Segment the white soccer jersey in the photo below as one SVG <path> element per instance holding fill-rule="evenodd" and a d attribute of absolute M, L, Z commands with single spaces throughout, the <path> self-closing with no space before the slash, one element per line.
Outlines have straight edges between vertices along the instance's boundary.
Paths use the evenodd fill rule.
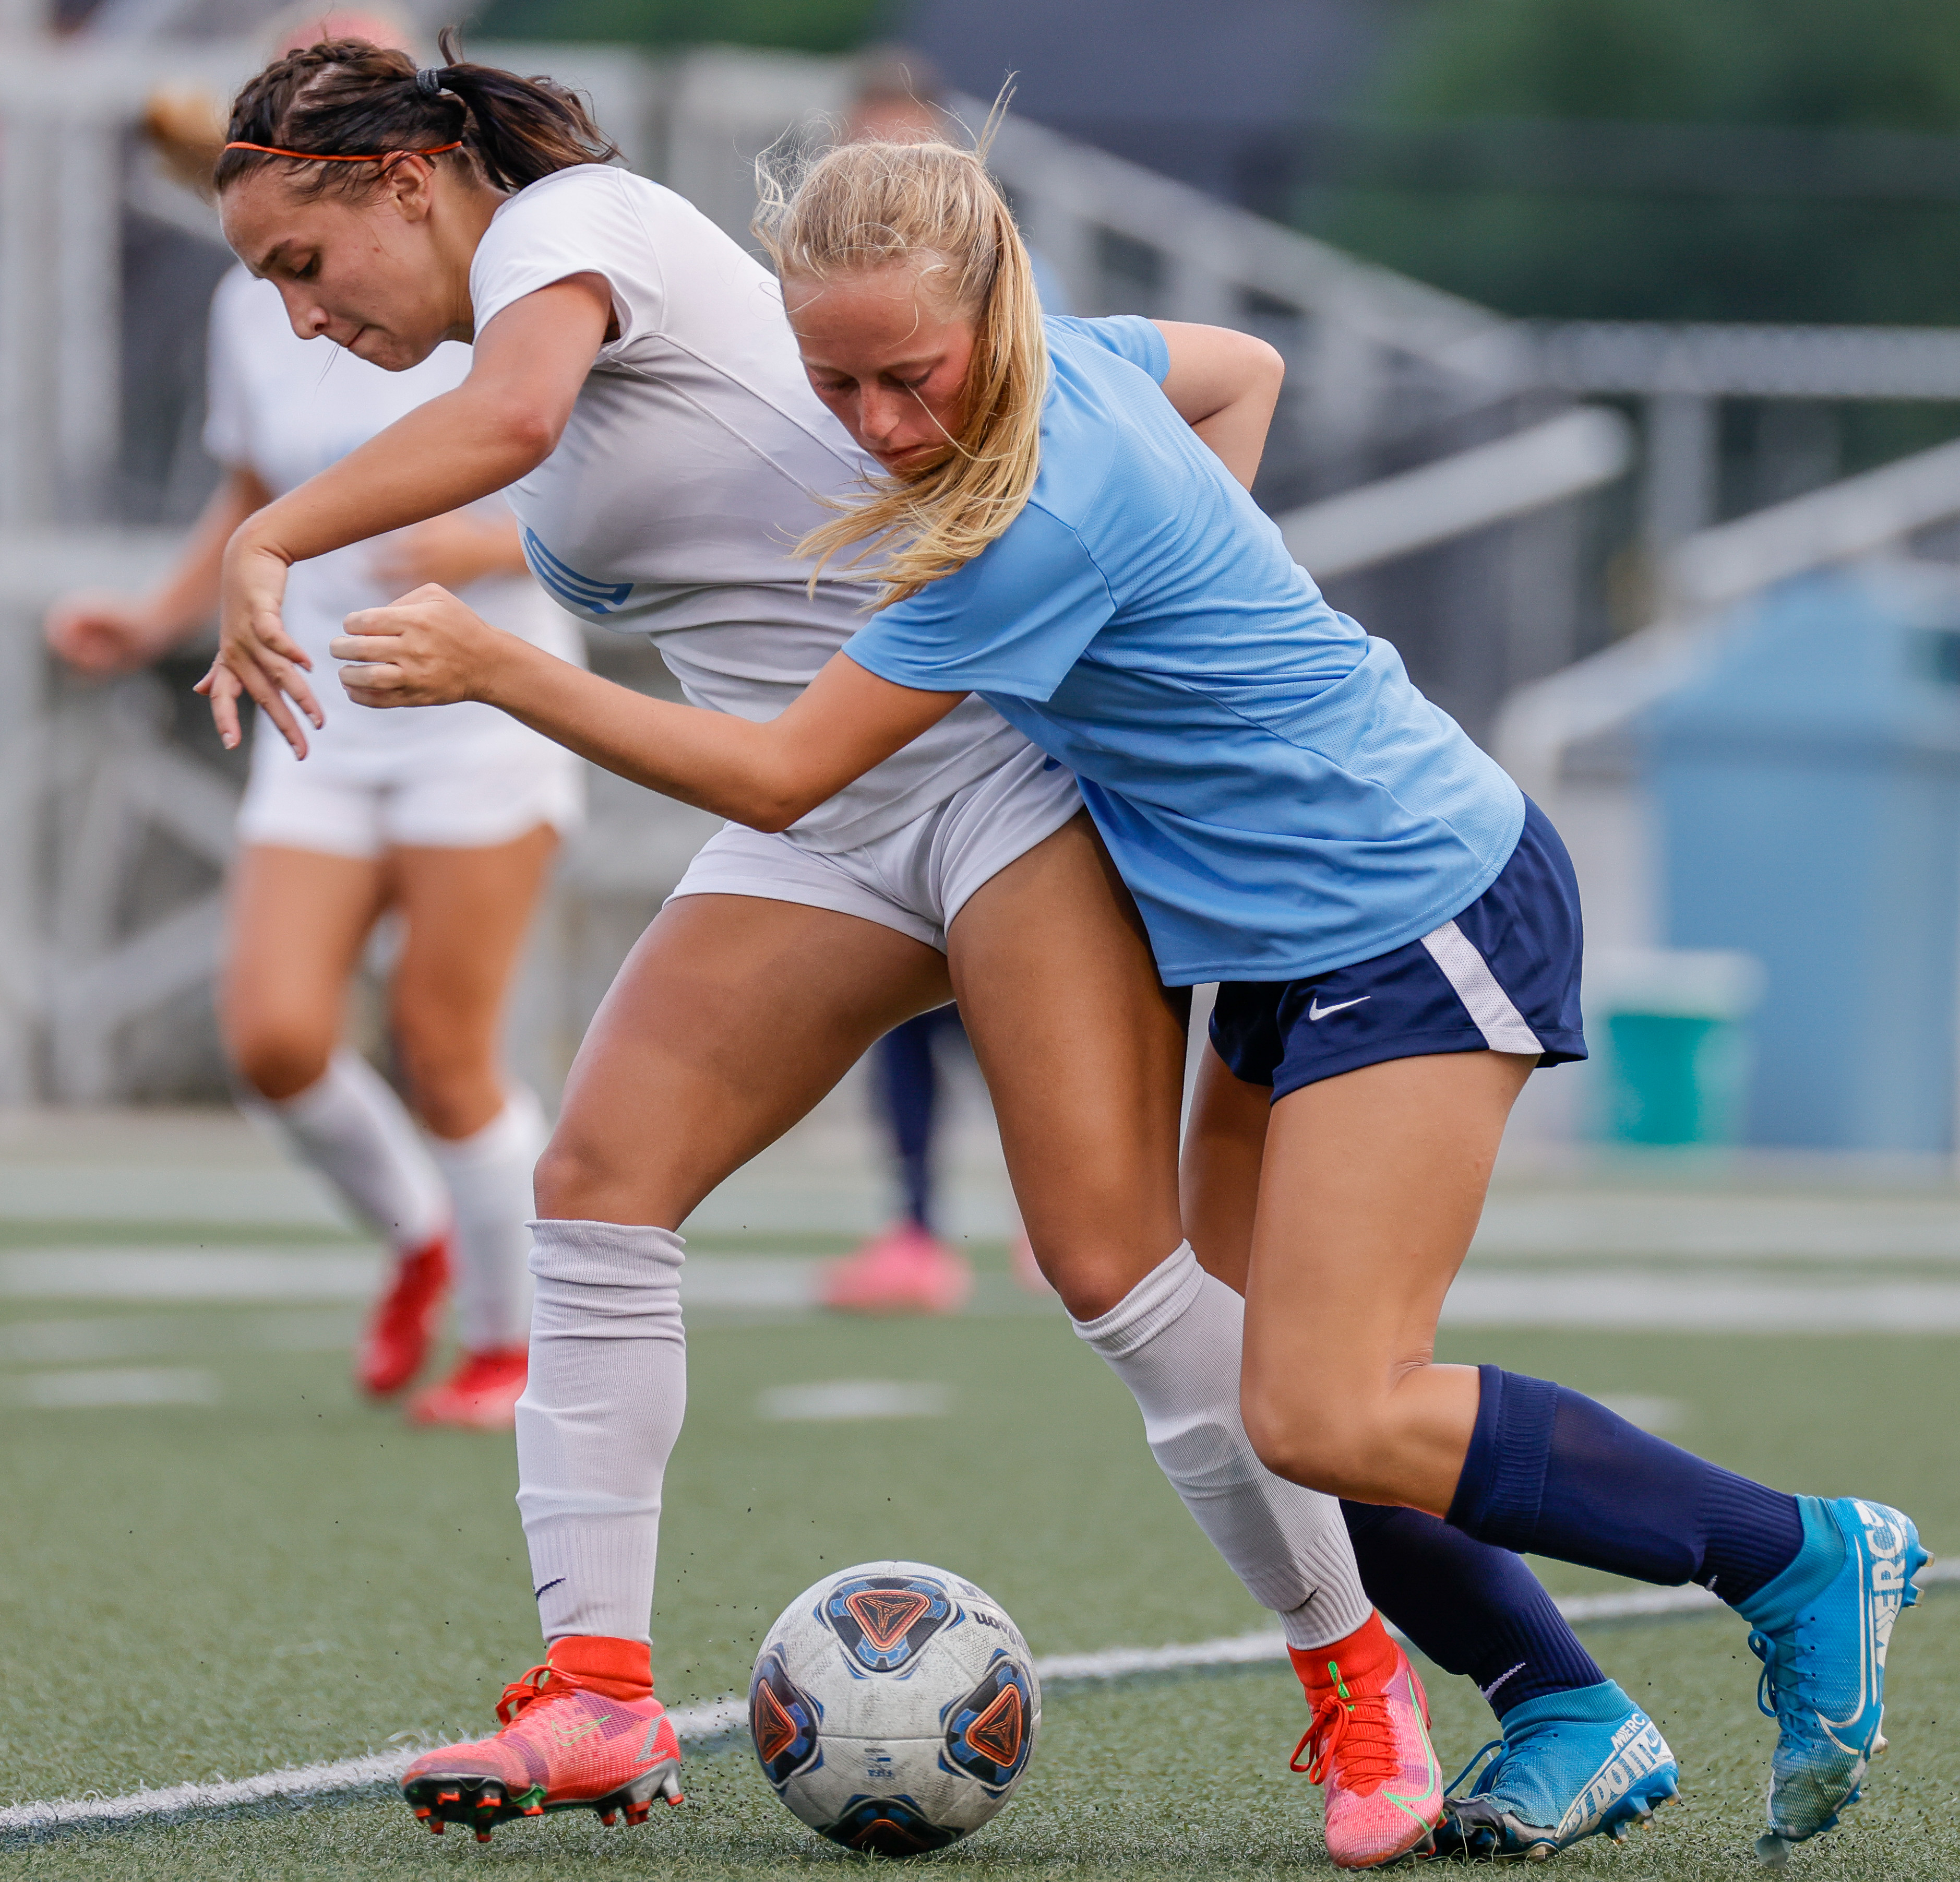
<path fill-rule="evenodd" d="M 420 366 L 390 374 L 323 340 L 302 341 L 293 333 L 277 288 L 238 267 L 221 281 L 211 310 L 206 448 L 220 463 L 251 471 L 275 497 L 304 482 L 416 407 L 461 384 L 471 364 L 468 347 L 447 342 Z M 393 772 L 427 758 L 450 765 L 479 757 L 515 762 L 549 745 L 493 708 L 473 702 L 417 711 L 374 711 L 348 701 L 333 680 L 338 667 L 326 651 L 348 613 L 391 602 L 400 588 L 376 574 L 377 543 L 360 543 L 293 565 L 283 608 L 286 629 L 313 659 L 313 684 L 329 722 L 308 738 L 317 769 Z M 583 664 L 578 626 L 530 580 L 520 575 L 474 583 L 461 596 L 486 621 Z M 501 496 L 479 506 L 488 514 L 506 514 Z"/>
<path fill-rule="evenodd" d="M 823 502 L 858 492 L 869 463 L 808 387 L 772 276 L 673 191 L 616 168 L 583 165 L 555 174 L 518 192 L 498 209 L 475 255 L 469 281 L 477 333 L 520 298 L 578 273 L 607 281 L 619 333 L 600 349 L 555 453 L 510 491 L 533 570 L 558 600 L 589 621 L 652 637 L 692 702 L 759 721 L 781 713 L 864 620 L 869 587 L 826 572 L 813 598 L 793 545 L 830 514 Z M 890 833 L 1022 750 L 1023 739 L 981 701 L 969 698 L 937 726 L 800 821 L 791 833 L 810 848 L 835 853 Z"/>

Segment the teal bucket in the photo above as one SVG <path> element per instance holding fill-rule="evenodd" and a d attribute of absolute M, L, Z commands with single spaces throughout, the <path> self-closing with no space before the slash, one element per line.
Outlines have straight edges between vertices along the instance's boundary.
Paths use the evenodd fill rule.
<path fill-rule="evenodd" d="M 1618 1142 L 1658 1145 L 1720 1145 L 1735 1142 L 1739 1128 L 1746 1058 L 1743 1030 L 1736 1021 L 1707 1017 L 1621 1011 L 1608 1018 L 1611 1073 L 1608 1135 Z"/>
<path fill-rule="evenodd" d="M 1605 951 L 1587 966 L 1586 995 L 1589 1029 L 1601 1063 L 1593 1129 L 1608 1142 L 1647 1146 L 1720 1146 L 1737 1142 L 1742 1126 L 1752 1055 L 1747 1017 L 1761 996 L 1761 967 L 1748 957 L 1717 951 Z"/>

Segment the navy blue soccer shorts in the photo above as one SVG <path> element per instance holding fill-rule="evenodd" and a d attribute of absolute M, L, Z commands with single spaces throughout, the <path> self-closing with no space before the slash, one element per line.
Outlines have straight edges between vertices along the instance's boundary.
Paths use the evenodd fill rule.
<path fill-rule="evenodd" d="M 1211 1023 L 1211 1040 L 1225 1065 L 1240 1081 L 1271 1087 L 1275 1100 L 1304 1086 L 1370 1064 L 1407 1057 L 1487 1049 L 1535 1056 L 1542 1067 L 1586 1058 L 1580 1000 L 1582 927 L 1577 884 L 1567 850 L 1548 818 L 1527 799 L 1526 823 L 1514 853 L 1489 889 L 1449 922 L 1418 940 L 1379 957 L 1287 982 L 1220 983 Z"/>

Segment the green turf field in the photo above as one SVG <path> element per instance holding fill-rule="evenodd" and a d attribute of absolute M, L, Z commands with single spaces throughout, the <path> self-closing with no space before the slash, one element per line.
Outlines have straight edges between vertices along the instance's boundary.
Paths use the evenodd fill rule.
<path fill-rule="evenodd" d="M 0 1616 L 8 1651 L 0 1705 L 0 1802 L 127 1791 L 352 1756 L 408 1739 L 482 1731 L 499 1687 L 537 1654 L 507 1439 L 415 1432 L 355 1401 L 336 1350 L 345 1310 L 65 1306 L 62 1322 L 118 1321 L 97 1339 L 215 1379 L 215 1403 L 0 1412 Z M 979 1310 L 952 1321 L 869 1324 L 807 1317 L 700 1314 L 692 1330 L 691 1416 L 670 1478 L 655 1661 L 662 1696 L 676 1703 L 743 1690 L 756 1639 L 788 1597 L 827 1568 L 887 1554 L 936 1560 L 980 1581 L 1013 1611 L 1038 1654 L 1198 1640 L 1263 1625 L 1155 1473 L 1127 1394 L 1075 1342 L 1056 1310 L 1018 1297 L 1001 1275 L 985 1276 Z M 1319 1868 L 1316 1792 L 1284 1771 L 1303 1711 L 1290 1677 L 1264 1667 L 1055 1692 L 1032 1771 L 1010 1810 L 973 1841 L 936 1860 L 1000 1874 L 1251 1875 Z M 1556 1334 L 1452 1336 L 1446 1356 L 1487 1358 L 1605 1393 L 1664 1402 L 1679 1441 L 1785 1486 L 1895 1499 L 1915 1512 L 1933 1548 L 1959 1549 L 1960 1340 L 1910 1338 Z M 490 1848 L 429 1836 L 386 1796 L 0 1845 L 0 1873 L 60 1877 L 349 1877 L 478 1868 L 511 1876 L 763 1876 L 854 1861 L 808 1834 L 773 1801 L 740 1744 L 691 1759 L 689 1805 L 640 1830 L 603 1832 L 586 1817 L 508 1828 Z M 1603 1664 L 1652 1709 L 1681 1756 L 1689 1801 L 1631 1847 L 1568 1855 L 1567 1868 L 1624 1877 L 1746 1876 L 1769 1743 L 1739 1626 L 1716 1616 L 1597 1627 L 1588 1636 Z M 1960 1589 L 1934 1588 L 1897 1633 L 1888 1728 L 1894 1744 L 1849 1826 L 1793 1859 L 1816 1877 L 1949 1877 L 1960 1874 L 1959 1766 L 1940 1730 L 1960 1692 Z M 868 1379 L 943 1387 L 944 1415 L 834 1424 L 766 1422 L 757 1406 L 773 1387 Z M 1489 1715 L 1466 1683 L 1436 1676 L 1438 1750 L 1460 1763 L 1484 1740 Z M 67 1224 L 7 1236 L 17 1247 L 106 1239 Z M 0 1352 L 7 1333 L 49 1308 L 0 1303 Z M 1603 1579 L 1548 1565 L 1554 1587 L 1592 1587 Z"/>

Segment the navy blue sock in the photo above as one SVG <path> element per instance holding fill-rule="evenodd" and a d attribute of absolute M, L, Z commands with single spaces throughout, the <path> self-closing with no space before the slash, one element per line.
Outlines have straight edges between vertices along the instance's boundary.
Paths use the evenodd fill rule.
<path fill-rule="evenodd" d="M 916 1016 L 883 1037 L 876 1049 L 877 1087 L 892 1135 L 905 1219 L 926 1230 L 933 1228 L 933 1145 L 939 1085 L 933 1040 L 940 1031 L 958 1026 L 957 1008 L 947 1007 Z"/>
<path fill-rule="evenodd" d="M 1475 1428 L 1447 1522 L 1478 1540 L 1667 1585 L 1697 1581 L 1732 1603 L 1755 1592 L 1787 1565 L 1803 1545 L 1802 1521 L 1796 1499 L 1719 1468 L 1643 1431 L 1584 1396 L 1556 1384 L 1484 1365 Z"/>
<path fill-rule="evenodd" d="M 1341 1505 L 1366 1593 L 1379 1610 L 1437 1665 L 1474 1680 L 1499 1718 L 1529 1700 L 1597 1685 L 1607 1677 L 1577 1639 L 1536 1577 L 1516 1554 L 1476 1540 L 1423 1511 L 1343 1501 Z"/>

